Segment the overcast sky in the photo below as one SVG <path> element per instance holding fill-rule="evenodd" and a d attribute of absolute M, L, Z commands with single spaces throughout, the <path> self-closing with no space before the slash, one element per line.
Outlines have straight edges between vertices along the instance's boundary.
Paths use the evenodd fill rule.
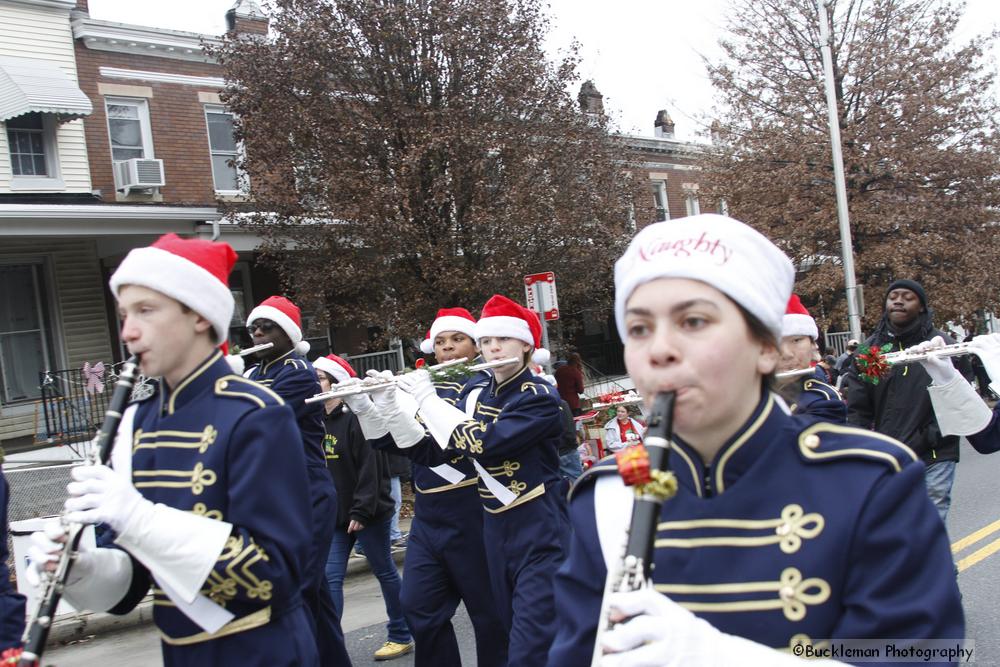
<path fill-rule="evenodd" d="M 550 0 L 553 25 L 548 47 L 553 54 L 575 39 L 580 43 L 583 60 L 580 71 L 583 80 L 593 79 L 605 98 L 605 107 L 617 120 L 618 127 L 625 132 L 651 136 L 657 111 L 664 108 L 672 115 L 679 139 L 694 139 L 702 131 L 701 122 L 712 109 L 712 92 L 700 59 L 702 54 L 716 60 L 720 53 L 717 44 L 728 0 Z M 90 13 L 93 18 L 219 35 L 225 30 L 224 13 L 234 4 L 234 0 L 89 0 Z M 1000 0 L 968 0 L 966 16 L 959 28 L 960 41 L 1000 25 Z M 994 49 L 994 69 L 1000 49 Z"/>

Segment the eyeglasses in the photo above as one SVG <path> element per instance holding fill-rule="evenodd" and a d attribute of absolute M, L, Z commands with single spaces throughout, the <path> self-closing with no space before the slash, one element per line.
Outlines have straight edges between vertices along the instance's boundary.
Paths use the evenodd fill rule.
<path fill-rule="evenodd" d="M 252 336 L 255 331 L 259 329 L 262 332 L 266 334 L 279 326 L 276 323 L 265 319 L 255 320 L 255 321 L 247 327 L 248 333 Z"/>

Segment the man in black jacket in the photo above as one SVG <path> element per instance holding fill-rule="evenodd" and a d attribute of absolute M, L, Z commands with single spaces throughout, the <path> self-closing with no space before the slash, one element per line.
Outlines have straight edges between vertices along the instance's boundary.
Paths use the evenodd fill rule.
<path fill-rule="evenodd" d="M 925 479 L 930 497 L 939 511 L 942 521 L 946 519 L 951 500 L 951 490 L 959 454 L 959 436 L 942 436 L 934 414 L 927 389 L 932 380 L 920 364 L 892 365 L 887 376 L 874 385 L 861 379 L 856 368 L 850 369 L 846 378 L 849 423 L 890 436 L 909 446 L 926 463 Z M 911 280 L 900 279 L 892 282 L 886 293 L 883 315 L 873 334 L 866 339 L 865 346 L 881 347 L 890 343 L 893 351 L 899 351 L 940 335 L 948 345 L 955 342 L 948 334 L 934 328 L 926 294 L 920 284 Z M 954 363 L 964 376 L 971 377 L 971 369 L 964 358 Z"/>

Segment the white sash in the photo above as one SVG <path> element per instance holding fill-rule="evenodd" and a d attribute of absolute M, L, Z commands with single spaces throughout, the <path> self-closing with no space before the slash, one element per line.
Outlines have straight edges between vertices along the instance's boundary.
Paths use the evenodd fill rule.
<path fill-rule="evenodd" d="M 509 505 L 517 499 L 517 495 L 488 473 L 486 470 L 476 459 L 469 457 L 472 461 L 477 473 L 491 493 L 505 506 Z M 467 396 L 466 401 L 465 412 L 470 418 L 474 418 L 475 410 L 482 388 L 474 388 Z"/>

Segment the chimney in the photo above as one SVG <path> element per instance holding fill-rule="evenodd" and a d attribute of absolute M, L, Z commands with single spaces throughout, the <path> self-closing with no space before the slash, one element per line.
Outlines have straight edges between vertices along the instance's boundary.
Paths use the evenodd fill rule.
<path fill-rule="evenodd" d="M 660 110 L 657 115 L 654 125 L 654 136 L 664 138 L 673 139 L 675 126 L 667 111 L 665 110 Z"/>
<path fill-rule="evenodd" d="M 583 113 L 589 115 L 603 115 L 604 111 L 603 104 L 603 96 L 597 89 L 592 80 L 588 80 L 582 84 L 578 97 L 579 104 Z"/>
<path fill-rule="evenodd" d="M 88 0 L 77 0 L 74 10 L 81 12 L 85 14 L 89 15 L 89 11 Z"/>
<path fill-rule="evenodd" d="M 236 0 L 236 4 L 226 12 L 227 32 L 240 34 L 267 35 L 269 24 L 269 20 L 256 0 Z"/>
<path fill-rule="evenodd" d="M 710 128 L 710 132 L 711 142 L 714 144 L 722 144 L 722 128 L 721 124 L 718 119 L 712 121 Z"/>

